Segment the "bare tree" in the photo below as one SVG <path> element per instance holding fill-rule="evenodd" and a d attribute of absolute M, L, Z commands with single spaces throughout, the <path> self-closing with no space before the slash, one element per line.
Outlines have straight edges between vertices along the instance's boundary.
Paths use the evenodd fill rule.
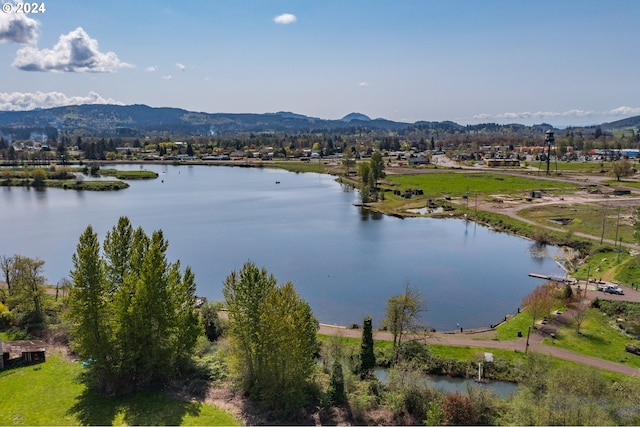
<path fill-rule="evenodd" d="M 524 308 L 528 308 L 532 318 L 532 326 L 534 326 L 537 319 L 549 313 L 553 305 L 554 293 L 553 285 L 548 284 L 537 287 L 529 294 L 524 297 L 522 301 L 522 305 Z"/>
<path fill-rule="evenodd" d="M 589 301 L 583 299 L 576 303 L 574 307 L 576 311 L 573 321 L 576 327 L 576 333 L 581 334 L 580 328 L 585 318 L 589 305 Z"/>
<path fill-rule="evenodd" d="M 422 329 L 422 325 L 420 317 L 422 313 L 426 311 L 426 305 L 423 297 L 421 291 L 414 286 L 407 280 L 404 286 L 404 293 L 397 295 L 393 295 L 387 300 L 386 315 L 383 321 L 383 326 L 387 328 L 393 335 L 394 360 L 398 362 L 399 350 L 406 335 L 413 332 L 417 332 Z"/>

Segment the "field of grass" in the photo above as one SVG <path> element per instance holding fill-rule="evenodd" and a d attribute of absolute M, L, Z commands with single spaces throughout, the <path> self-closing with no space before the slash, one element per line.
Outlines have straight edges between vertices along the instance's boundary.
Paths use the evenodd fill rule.
<path fill-rule="evenodd" d="M 156 172 L 145 170 L 121 170 L 105 168 L 98 171 L 99 175 L 104 176 L 110 176 L 114 177 L 118 179 L 127 180 L 133 180 L 154 179 L 158 177 L 158 175 Z"/>
<path fill-rule="evenodd" d="M 385 179 L 397 185 L 393 188 L 408 189 L 423 189 L 425 196 L 438 197 L 446 196 L 461 197 L 468 193 L 471 197 L 476 194 L 486 195 L 493 194 L 524 195 L 532 190 L 542 190 L 553 192 L 567 193 L 578 188 L 575 184 L 543 180 L 522 176 L 516 176 L 486 172 L 476 173 L 466 173 L 444 172 L 442 173 L 431 173 L 411 175 L 388 175 Z"/>
<path fill-rule="evenodd" d="M 546 338 L 543 343 L 567 349 L 579 353 L 618 363 L 623 363 L 640 369 L 640 357 L 625 351 L 625 344 L 632 343 L 638 344 L 636 340 L 619 330 L 613 321 L 600 311 L 594 308 L 589 308 L 580 327 L 581 334 L 577 333 L 574 325 L 566 325 L 556 330 L 556 338 L 552 342 L 550 338 Z"/>
<path fill-rule="evenodd" d="M 47 188 L 54 188 L 74 190 L 97 191 L 112 191 L 124 189 L 129 187 L 129 184 L 121 181 L 113 180 L 97 181 L 86 180 L 82 181 L 70 180 L 44 180 L 44 187 L 38 187 L 37 189 L 31 186 L 29 181 L 18 179 L 0 181 L 0 186 L 33 188 L 36 191 L 43 191 Z"/>
<path fill-rule="evenodd" d="M 316 160 L 307 162 L 298 161 L 292 160 L 294 161 L 272 161 L 264 162 L 263 167 L 269 167 L 273 168 L 284 169 L 293 172 L 306 172 L 327 173 L 327 166 L 323 163 Z"/>
<path fill-rule="evenodd" d="M 518 314 L 510 318 L 496 328 L 497 339 L 501 341 L 518 339 L 518 332 L 521 332 L 524 337 L 528 331 L 528 327 L 532 325 L 532 319 L 528 309 L 524 309 Z"/>
<path fill-rule="evenodd" d="M 604 230 L 604 239 L 612 239 L 623 237 L 623 241 L 629 242 L 629 236 L 633 236 L 633 228 L 628 218 L 634 212 L 634 207 L 620 207 L 620 220 L 618 221 L 618 208 L 589 204 L 573 204 L 569 205 L 551 205 L 537 206 L 521 210 L 517 213 L 524 218 L 535 221 L 541 224 L 564 229 L 568 231 L 577 231 L 601 238 Z M 566 225 L 561 224 L 557 219 L 570 219 L 570 223 Z"/>
<path fill-rule="evenodd" d="M 617 251 L 609 250 L 595 253 L 586 258 L 585 262 L 577 269 L 573 276 L 580 279 L 595 278 L 609 281 L 613 280 L 617 280 L 624 284 L 630 285 L 632 281 L 640 281 L 637 275 L 640 270 L 640 268 L 635 257 L 630 256 L 628 252 L 622 251 L 619 255 Z M 636 275 L 634 279 L 634 272 Z"/>
<path fill-rule="evenodd" d="M 80 181 L 70 180 L 50 180 L 46 181 L 46 187 L 59 188 L 73 190 L 98 191 L 114 191 L 124 189 L 129 187 L 129 184 L 121 181 L 113 180 L 106 180 L 102 181 L 96 180 L 95 181 L 89 180 Z"/>
<path fill-rule="evenodd" d="M 553 172 L 557 171 L 562 172 L 578 172 L 583 173 L 604 174 L 611 170 L 611 162 L 605 162 L 594 161 L 586 162 L 575 161 L 567 162 L 552 162 L 550 164 L 550 170 Z M 539 167 L 546 171 L 546 162 L 541 167 L 538 162 L 530 162 L 531 166 Z"/>
<path fill-rule="evenodd" d="M 640 182 L 638 181 L 633 181 L 623 180 L 619 181 L 615 180 L 607 180 L 602 182 L 608 184 L 612 187 L 625 187 L 640 188 Z"/>
<path fill-rule="evenodd" d="M 238 421 L 226 412 L 212 406 L 193 401 L 185 401 L 161 392 L 146 392 L 124 397 L 108 398 L 87 391 L 77 379 L 82 369 L 80 364 L 67 362 L 57 355 L 51 355 L 45 363 L 3 371 L 0 375 L 0 425 L 173 425 L 239 425 Z"/>

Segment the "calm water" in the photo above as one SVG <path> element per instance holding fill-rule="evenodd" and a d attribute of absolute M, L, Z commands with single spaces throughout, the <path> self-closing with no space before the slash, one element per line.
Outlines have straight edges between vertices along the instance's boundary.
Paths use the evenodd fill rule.
<path fill-rule="evenodd" d="M 424 381 L 425 385 L 438 390 L 444 393 L 459 393 L 465 395 L 469 388 L 485 388 L 490 390 L 496 395 L 502 398 L 508 398 L 513 395 L 518 391 L 518 384 L 502 381 L 490 381 L 486 383 L 478 383 L 472 379 L 468 379 L 445 376 L 431 375 L 424 375 Z M 375 368 L 374 373 L 382 383 L 387 383 L 388 373 L 387 369 L 381 368 Z"/>
<path fill-rule="evenodd" d="M 42 192 L 21 188 L 0 187 L 0 255 L 19 254 L 45 260 L 45 276 L 53 283 L 67 277 L 72 266 L 71 258 L 80 235 L 90 223 L 102 239 L 122 215 L 128 216 L 135 227 L 142 226 L 148 234 L 161 227 L 170 244 L 168 254 L 170 261 L 181 260 L 183 266 L 190 265 L 196 275 L 199 294 L 220 301 L 223 280 L 233 269 L 239 269 L 248 260 L 265 267 L 281 282 L 292 281 L 301 295 L 308 301 L 321 322 L 342 324 L 361 323 L 364 316 L 372 316 L 377 326 L 384 315 L 385 303 L 390 296 L 401 292 L 407 279 L 420 288 L 427 300 L 428 311 L 423 317 L 429 326 L 441 330 L 487 326 L 516 311 L 521 301 L 540 281 L 526 276 L 530 273 L 563 274 L 551 257 L 538 258 L 531 255 L 532 242 L 459 220 L 440 220 L 424 218 L 401 219 L 373 214 L 352 205 L 358 201 L 358 194 L 343 187 L 330 176 L 318 174 L 297 174 L 278 170 L 197 166 L 143 165 L 161 174 L 157 180 L 130 182 L 131 188 L 116 192 L 80 192 L 50 188 Z M 124 169 L 141 169 L 138 164 Z"/>

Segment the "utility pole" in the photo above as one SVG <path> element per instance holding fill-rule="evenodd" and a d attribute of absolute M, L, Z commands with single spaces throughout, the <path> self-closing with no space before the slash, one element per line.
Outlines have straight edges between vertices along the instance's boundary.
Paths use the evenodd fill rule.
<path fill-rule="evenodd" d="M 603 214 L 601 232 L 601 238 L 600 243 L 602 246 L 603 242 L 605 227 L 606 213 L 606 209 L 604 206 L 603 208 Z"/>
<path fill-rule="evenodd" d="M 550 157 L 551 145 L 555 143 L 554 134 L 554 132 L 548 129 L 545 133 L 545 143 L 547 146 L 547 157 L 546 161 L 547 163 L 546 174 L 549 175 L 550 173 Z"/>
<path fill-rule="evenodd" d="M 615 236 L 614 243 L 614 249 L 618 239 L 618 233 L 620 218 L 620 211 L 621 207 L 619 207 L 618 210 L 617 220 Z M 622 247 L 618 247 L 618 251 L 620 251 Z"/>

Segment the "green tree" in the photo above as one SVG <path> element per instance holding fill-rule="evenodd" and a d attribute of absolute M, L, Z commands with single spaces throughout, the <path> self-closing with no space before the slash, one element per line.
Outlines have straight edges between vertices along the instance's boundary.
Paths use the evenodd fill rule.
<path fill-rule="evenodd" d="M 373 182 L 371 180 L 371 175 L 370 171 L 371 171 L 369 162 L 361 162 L 358 166 L 358 175 L 360 176 L 363 188 L 365 187 L 370 188 L 373 186 Z"/>
<path fill-rule="evenodd" d="M 72 285 L 69 291 L 68 306 L 68 316 L 71 326 L 70 331 L 72 336 L 71 345 L 81 358 L 92 361 L 89 372 L 91 385 L 100 388 L 104 385 L 104 378 L 110 378 L 112 367 L 110 361 L 113 351 L 112 333 L 110 325 L 109 294 L 104 272 L 104 262 L 100 256 L 100 244 L 96 234 L 90 225 L 80 237 L 76 250 L 72 257 L 73 267 L 71 274 Z"/>
<path fill-rule="evenodd" d="M 351 149 L 345 148 L 342 153 L 342 163 L 345 168 L 345 175 L 348 176 L 350 175 L 350 171 L 352 167 L 356 164 L 354 157 L 353 151 Z"/>
<path fill-rule="evenodd" d="M 44 286 L 46 281 L 43 275 L 43 271 L 44 261 L 18 255 L 14 255 L 13 257 L 3 258 L 1 264 L 5 276 L 5 280 L 8 285 L 6 300 L 6 305 L 13 314 L 18 323 L 28 331 L 41 328 L 45 319 L 44 306 L 44 297 L 45 291 Z"/>
<path fill-rule="evenodd" d="M 373 177 L 372 187 L 377 188 L 377 181 L 385 176 L 384 169 L 385 169 L 384 160 L 381 151 L 377 151 L 372 154 L 370 163 L 370 167 Z"/>
<path fill-rule="evenodd" d="M 92 360 L 89 369 L 90 386 L 111 393 L 122 393 L 160 383 L 180 374 L 187 365 L 198 336 L 203 332 L 195 306 L 195 278 L 188 266 L 183 276 L 180 270 L 180 263 L 169 263 L 166 258 L 167 243 L 161 230 L 155 231 L 149 238 L 140 227 L 134 231 L 127 218 L 120 218 L 118 225 L 108 232 L 104 245 L 104 257 L 100 253 L 100 246 L 97 236 L 89 225 L 81 237 L 73 258 L 74 268 L 71 275 L 73 283 L 69 297 L 69 313 L 73 346 L 83 358 Z"/>
<path fill-rule="evenodd" d="M 218 302 L 207 302 L 200 307 L 200 312 L 205 330 L 205 334 L 210 342 L 214 342 L 223 334 L 224 326 L 222 319 L 220 319 L 219 312 L 223 306 L 221 302 L 217 301 Z"/>
<path fill-rule="evenodd" d="M 394 361 L 398 362 L 401 348 L 404 337 L 409 333 L 419 331 L 422 327 L 420 317 L 422 313 L 426 311 L 426 305 L 423 297 L 421 291 L 412 285 L 410 281 L 406 281 L 404 287 L 404 293 L 392 296 L 387 300 L 386 315 L 383 321 L 383 326 L 387 328 L 393 336 Z"/>
<path fill-rule="evenodd" d="M 621 178 L 625 178 L 634 175 L 634 169 L 631 163 L 625 159 L 621 159 L 623 160 L 618 160 L 611 163 L 611 169 L 608 176 L 616 177 L 617 181 L 621 181 Z"/>
<path fill-rule="evenodd" d="M 362 338 L 360 354 L 360 373 L 362 377 L 368 377 L 375 367 L 375 362 L 374 345 L 372 327 L 372 317 L 366 317 L 363 322 Z"/>
<path fill-rule="evenodd" d="M 267 272 L 265 268 L 260 269 L 251 262 L 247 262 L 239 272 L 233 271 L 225 280 L 223 292 L 229 315 L 229 326 L 228 335 L 231 343 L 230 360 L 233 373 L 240 382 L 243 389 L 255 398 L 270 407 L 293 409 L 302 405 L 306 398 L 305 391 L 315 367 L 315 355 L 317 351 L 316 335 L 318 324 L 308 304 L 298 296 L 291 281 L 278 287 L 275 277 Z"/>
<path fill-rule="evenodd" d="M 330 402 L 335 405 L 339 405 L 346 402 L 345 384 L 344 379 L 342 367 L 341 363 L 338 360 L 333 363 L 327 394 Z"/>
<path fill-rule="evenodd" d="M 41 187 L 45 184 L 44 183 L 47 178 L 47 173 L 45 169 L 39 168 L 33 169 L 32 176 L 33 181 L 32 185 L 36 187 Z"/>

